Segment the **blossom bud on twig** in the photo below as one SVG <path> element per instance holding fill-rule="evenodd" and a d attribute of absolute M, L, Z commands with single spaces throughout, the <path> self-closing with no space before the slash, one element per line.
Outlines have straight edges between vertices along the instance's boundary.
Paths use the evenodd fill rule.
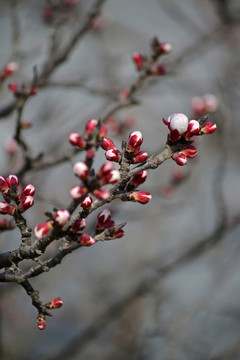
<path fill-rule="evenodd" d="M 174 153 L 172 157 L 172 158 L 177 164 L 181 166 L 186 165 L 187 161 L 187 156 L 183 154 L 179 153 Z"/>
<path fill-rule="evenodd" d="M 6 180 L 7 183 L 10 190 L 12 187 L 14 183 L 16 187 L 17 190 L 18 188 L 19 182 L 19 178 L 15 175 L 9 175 Z"/>
<path fill-rule="evenodd" d="M 119 163 L 121 160 L 121 156 L 118 151 L 119 150 L 111 149 L 109 150 L 105 153 L 105 155 L 107 160 Z"/>
<path fill-rule="evenodd" d="M 16 93 L 17 92 L 19 88 L 17 83 L 13 82 L 15 83 L 12 83 L 8 84 L 8 87 L 11 92 Z"/>
<path fill-rule="evenodd" d="M 187 137 L 191 137 L 189 136 L 188 135 L 192 135 L 191 136 L 199 134 L 200 130 L 200 126 L 199 122 L 193 119 L 189 121 L 188 126 L 187 133 Z"/>
<path fill-rule="evenodd" d="M 132 178 L 127 187 L 128 190 L 133 190 L 139 186 L 140 185 L 144 183 L 147 177 L 148 172 L 146 170 L 138 173 Z"/>
<path fill-rule="evenodd" d="M 104 225 L 110 221 L 111 217 L 111 213 L 109 209 L 107 208 L 103 210 L 98 214 L 97 219 L 97 223 L 96 227 L 99 231 L 99 229 L 104 229 L 105 226 Z"/>
<path fill-rule="evenodd" d="M 110 196 L 110 192 L 108 190 L 102 189 L 97 189 L 93 191 L 93 195 L 98 199 L 101 201 L 108 200 Z"/>
<path fill-rule="evenodd" d="M 84 229 L 86 226 L 86 221 L 87 220 L 83 219 L 79 218 L 81 219 L 77 219 L 73 224 L 71 227 L 71 231 L 75 233 L 80 231 Z"/>
<path fill-rule="evenodd" d="M 83 234 L 78 237 L 78 242 L 79 242 L 84 246 L 90 246 L 96 243 L 95 239 L 89 235 L 87 234 Z"/>
<path fill-rule="evenodd" d="M 127 146 L 126 151 L 131 153 L 135 151 L 137 147 L 141 146 L 141 145 L 143 141 L 143 137 L 141 132 L 139 131 L 133 131 L 135 132 L 131 132 L 129 136 L 129 140 Z"/>
<path fill-rule="evenodd" d="M 121 229 L 119 230 L 113 234 L 112 238 L 114 239 L 123 237 L 124 235 L 124 230 Z"/>
<path fill-rule="evenodd" d="M 180 153 L 185 155 L 186 156 L 190 158 L 194 158 L 197 154 L 197 150 L 193 145 L 189 145 L 188 147 L 180 151 Z"/>
<path fill-rule="evenodd" d="M 35 225 L 34 231 L 35 237 L 39 239 L 47 235 L 52 228 L 53 228 L 53 224 L 51 220 L 49 220 L 45 222 L 36 226 Z"/>
<path fill-rule="evenodd" d="M 84 180 L 88 177 L 89 171 L 89 169 L 85 162 L 80 161 L 76 163 L 75 163 L 73 167 L 73 171 L 76 176 L 83 180 Z"/>
<path fill-rule="evenodd" d="M 63 302 L 60 297 L 56 298 L 52 299 L 54 300 L 47 301 L 49 302 L 45 305 L 47 309 L 56 309 L 62 307 L 63 303 Z"/>
<path fill-rule="evenodd" d="M 100 180 L 101 185 L 112 184 L 113 184 L 119 181 L 121 176 L 119 171 L 117 170 L 112 170 L 110 171 L 102 178 Z"/>
<path fill-rule="evenodd" d="M 86 144 L 87 144 L 85 140 L 82 138 L 80 134 L 76 133 L 71 133 L 69 137 L 69 142 L 74 146 L 79 148 L 80 149 L 84 149 L 86 148 Z"/>
<path fill-rule="evenodd" d="M 134 192 L 128 193 L 126 194 L 128 197 L 127 201 L 140 202 L 138 203 L 145 204 L 149 202 L 149 201 L 152 197 L 150 193 L 146 191 L 136 191 Z"/>
<path fill-rule="evenodd" d="M 10 205 L 6 202 L 0 202 L 0 214 L 9 215 L 13 215 L 15 211 L 15 208 Z"/>
<path fill-rule="evenodd" d="M 98 120 L 92 119 L 93 120 L 89 120 L 86 124 L 85 131 L 85 138 L 88 138 L 88 135 L 93 132 L 96 127 L 98 123 Z"/>
<path fill-rule="evenodd" d="M 67 223 L 70 218 L 70 214 L 68 210 L 62 209 L 60 210 L 58 210 L 55 215 L 54 219 L 56 224 L 60 225 L 58 226 L 63 226 Z"/>
<path fill-rule="evenodd" d="M 45 315 L 41 314 L 39 314 L 37 318 L 37 325 L 40 330 L 44 330 L 46 326 L 46 324 Z"/>
<path fill-rule="evenodd" d="M 139 152 L 136 156 L 133 157 L 132 161 L 134 164 L 139 163 L 141 163 L 147 160 L 148 156 L 148 153 L 144 151 Z"/>
<path fill-rule="evenodd" d="M 22 196 L 21 200 L 20 201 L 20 205 L 19 203 L 18 209 L 20 212 L 24 212 L 29 209 L 29 208 L 33 206 L 34 202 L 34 200 L 32 196 Z"/>
<path fill-rule="evenodd" d="M 114 170 L 114 164 L 111 162 L 106 162 L 108 163 L 104 163 L 101 167 L 97 173 L 97 175 L 100 179 L 101 178 L 106 175 L 109 171 Z"/>
<path fill-rule="evenodd" d="M 117 150 L 117 148 L 113 141 L 110 139 L 106 137 L 104 138 L 103 139 L 101 145 L 102 148 L 107 151 L 108 150 L 113 150 L 111 149 Z"/>
<path fill-rule="evenodd" d="M 133 52 L 132 58 L 134 62 L 137 69 L 140 70 L 141 70 L 143 66 L 144 58 L 142 54 L 135 52 L 134 54 Z"/>
<path fill-rule="evenodd" d="M 188 126 L 188 119 L 186 115 L 181 113 L 177 113 L 170 115 L 168 119 L 169 127 L 171 131 L 176 130 L 177 130 L 180 135 L 184 134 L 187 130 Z"/>
<path fill-rule="evenodd" d="M 92 199 L 90 196 L 88 196 L 81 202 L 81 206 L 82 206 L 84 210 L 88 210 L 91 206 L 93 200 Z"/>
<path fill-rule="evenodd" d="M 16 72 L 17 70 L 18 72 L 19 67 L 18 63 L 14 62 L 11 62 L 7 64 L 2 71 L 1 75 L 1 79 L 4 79 L 10 75 Z"/>
<path fill-rule="evenodd" d="M 88 190 L 86 187 L 82 187 L 78 185 L 76 185 L 72 187 L 70 191 L 70 195 L 72 199 L 76 200 L 80 200 L 85 194 L 86 196 L 86 194 Z"/>
<path fill-rule="evenodd" d="M 2 176 L 0 176 L 0 190 L 3 194 L 7 193 L 9 189 L 6 179 Z"/>
<path fill-rule="evenodd" d="M 217 125 L 216 124 L 212 122 L 209 122 L 205 124 L 201 129 L 201 134 L 212 134 L 217 129 Z"/>
<path fill-rule="evenodd" d="M 28 184 L 24 186 L 22 191 L 22 195 L 23 194 L 26 196 L 31 195 L 29 196 L 33 196 L 35 193 L 35 187 L 33 185 L 29 184 Z"/>
<path fill-rule="evenodd" d="M 167 42 L 164 42 L 160 44 L 158 49 L 160 54 L 167 54 L 171 52 L 172 50 L 172 46 L 171 44 Z"/>

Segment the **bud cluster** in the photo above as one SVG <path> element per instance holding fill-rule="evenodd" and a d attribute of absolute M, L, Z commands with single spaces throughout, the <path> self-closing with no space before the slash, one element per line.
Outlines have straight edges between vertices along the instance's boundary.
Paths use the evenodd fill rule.
<path fill-rule="evenodd" d="M 115 222 L 112 220 L 111 219 L 111 213 L 109 209 L 107 208 L 106 208 L 99 213 L 97 217 L 96 232 L 97 234 L 100 233 L 106 229 L 108 229 L 112 228 L 113 231 L 111 235 L 112 239 L 120 238 L 124 236 L 124 231 L 121 229 L 116 230 L 118 231 L 114 231 Z"/>
<path fill-rule="evenodd" d="M 179 140 L 182 138 L 188 141 L 190 139 L 194 136 L 198 135 L 209 134 L 213 133 L 217 128 L 216 124 L 212 122 L 208 122 L 203 124 L 194 119 L 189 121 L 187 115 L 180 113 L 176 113 L 169 116 L 167 120 L 163 119 L 164 124 L 168 126 L 169 130 L 169 140 L 173 143 Z M 182 166 L 187 163 L 187 158 L 194 158 L 197 154 L 197 149 L 193 145 L 189 145 L 184 149 L 178 152 L 173 154 L 172 158 L 178 165 Z"/>

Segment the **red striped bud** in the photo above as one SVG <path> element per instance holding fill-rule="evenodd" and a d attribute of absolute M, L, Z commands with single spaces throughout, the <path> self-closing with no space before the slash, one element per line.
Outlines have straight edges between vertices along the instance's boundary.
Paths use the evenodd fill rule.
<path fill-rule="evenodd" d="M 102 177 L 106 175 L 109 171 L 114 170 L 114 164 L 111 162 L 106 162 L 108 163 L 104 163 L 99 170 L 97 174 L 97 176 L 101 178 Z"/>
<path fill-rule="evenodd" d="M 62 307 L 63 303 L 63 302 L 60 297 L 56 298 L 52 299 L 54 300 L 47 301 L 49 302 L 45 305 L 47 309 L 56 309 Z"/>
<path fill-rule="evenodd" d="M 199 134 L 200 130 L 200 125 L 198 121 L 194 120 L 190 120 L 188 124 L 188 128 L 187 132 L 186 137 L 189 138 L 195 135 Z"/>
<path fill-rule="evenodd" d="M 88 196 L 81 202 L 81 206 L 82 206 L 84 210 L 88 210 L 91 206 L 93 200 L 92 199 L 90 196 Z"/>
<path fill-rule="evenodd" d="M 140 70 L 141 70 L 143 65 L 144 59 L 143 55 L 139 53 L 135 52 L 134 54 L 133 52 L 132 58 L 134 62 L 137 69 Z"/>
<path fill-rule="evenodd" d="M 100 128 L 99 135 L 98 136 L 100 140 L 104 138 L 105 136 L 106 138 L 107 133 L 107 129 L 103 124 Z"/>
<path fill-rule="evenodd" d="M 60 225 L 58 226 L 63 226 L 68 222 L 70 218 L 70 214 L 68 210 L 62 209 L 60 210 L 58 210 L 55 215 L 54 219 L 56 224 Z"/>
<path fill-rule="evenodd" d="M 147 160 L 148 156 L 148 153 L 144 151 L 139 152 L 136 156 L 133 157 L 132 161 L 134 164 L 139 163 L 141 163 Z"/>
<path fill-rule="evenodd" d="M 190 158 L 194 158 L 197 154 L 197 150 L 193 145 L 189 145 L 188 147 L 180 151 L 180 153 L 185 155 L 186 156 Z"/>
<path fill-rule="evenodd" d="M 80 149 L 84 149 L 86 148 L 86 144 L 87 144 L 85 140 L 82 138 L 80 134 L 76 133 L 71 133 L 69 137 L 69 142 L 74 146 L 79 148 Z"/>
<path fill-rule="evenodd" d="M 158 49 L 160 54 L 167 54 L 171 52 L 172 50 L 172 46 L 171 44 L 167 42 L 164 42 L 160 44 Z"/>
<path fill-rule="evenodd" d="M 80 161 L 76 163 L 75 163 L 73 167 L 73 171 L 76 176 L 83 180 L 84 180 L 88 177 L 89 171 L 89 169 L 85 162 Z"/>
<path fill-rule="evenodd" d="M 3 176 L 0 176 L 0 190 L 3 194 L 8 192 L 9 188 L 6 180 Z"/>
<path fill-rule="evenodd" d="M 10 75 L 16 72 L 17 70 L 18 72 L 19 67 L 18 63 L 14 62 L 11 62 L 7 64 L 2 71 L 1 75 L 1 79 L 4 79 Z"/>
<path fill-rule="evenodd" d="M 112 149 L 117 150 L 117 148 L 113 141 L 110 139 L 106 137 L 104 138 L 103 139 L 101 145 L 102 148 L 107 151 L 107 150 L 111 150 Z"/>
<path fill-rule="evenodd" d="M 101 201 L 108 200 L 110 196 L 110 192 L 108 190 L 102 189 L 98 189 L 93 191 L 93 195 L 99 200 Z"/>
<path fill-rule="evenodd" d="M 133 131 L 135 132 L 131 132 L 129 136 L 129 140 L 128 142 L 127 149 L 125 149 L 129 152 L 133 152 L 135 151 L 137 147 L 141 146 L 141 145 L 143 141 L 143 137 L 141 132 L 139 131 Z"/>
<path fill-rule="evenodd" d="M 107 160 L 119 163 L 121 160 L 121 156 L 118 151 L 119 150 L 111 149 L 109 150 L 105 153 L 105 155 Z"/>
<path fill-rule="evenodd" d="M 128 190 L 133 190 L 139 186 L 140 185 L 144 183 L 147 177 L 148 172 L 146 170 L 138 173 L 132 178 L 127 187 Z"/>
<path fill-rule="evenodd" d="M 44 330 L 46 326 L 46 324 L 45 315 L 41 314 L 39 314 L 37 318 L 37 325 L 39 329 L 40 330 Z"/>
<path fill-rule="evenodd" d="M 78 242 L 79 242 L 84 246 L 90 246 L 94 244 L 95 243 L 96 243 L 95 239 L 94 238 L 87 234 L 83 234 L 78 237 Z"/>
<path fill-rule="evenodd" d="M 86 221 L 87 220 L 83 219 L 79 218 L 81 219 L 77 219 L 73 224 L 71 227 L 71 231 L 75 233 L 80 231 L 84 229 L 86 226 Z"/>
<path fill-rule="evenodd" d="M 187 161 L 187 157 L 186 155 L 182 153 L 183 154 L 179 153 L 174 153 L 172 157 L 172 158 L 177 164 L 181 166 L 186 165 Z"/>
<path fill-rule="evenodd" d="M 19 181 L 18 177 L 15 175 L 9 175 L 6 180 L 6 181 L 8 185 L 9 189 L 11 189 L 14 183 L 16 185 L 16 189 L 18 189 Z"/>
<path fill-rule="evenodd" d="M 15 208 L 10 205 L 6 202 L 0 202 L 0 214 L 9 215 L 13 215 L 15 211 Z"/>
<path fill-rule="evenodd" d="M 35 225 L 34 231 L 35 237 L 39 239 L 47 235 L 53 227 L 53 224 L 51 220 L 49 220 L 45 222 L 36 226 Z"/>
<path fill-rule="evenodd" d="M 212 122 L 209 122 L 205 124 L 201 129 L 201 134 L 212 134 L 217 129 L 217 125 L 216 124 Z"/>
<path fill-rule="evenodd" d="M 88 190 L 86 187 L 82 187 L 78 185 L 76 185 L 71 188 L 70 193 L 71 198 L 75 200 L 79 200 L 85 196 Z"/>
<path fill-rule="evenodd" d="M 8 87 L 10 91 L 14 93 L 18 91 L 19 88 L 17 83 L 13 82 L 15 83 L 12 83 L 8 84 Z"/>
<path fill-rule="evenodd" d="M 149 201 L 152 197 L 150 193 L 146 191 L 136 191 L 127 194 L 128 196 L 128 201 L 138 202 L 142 204 L 145 204 L 149 202 Z"/>
<path fill-rule="evenodd" d="M 101 184 L 104 185 L 109 184 L 113 184 L 119 181 L 121 176 L 119 171 L 117 170 L 112 170 L 108 172 L 104 177 L 100 179 Z"/>
<path fill-rule="evenodd" d="M 93 132 L 96 127 L 98 123 L 98 120 L 92 119 L 93 120 L 89 120 L 86 124 L 85 131 L 85 137 L 88 137 L 89 134 Z"/>
<path fill-rule="evenodd" d="M 104 225 L 110 221 L 111 217 L 111 213 L 109 209 L 108 208 L 103 210 L 98 214 L 97 219 L 97 223 L 96 227 L 99 231 L 99 229 L 104 229 L 105 227 Z"/>
<path fill-rule="evenodd" d="M 112 238 L 114 239 L 123 237 L 124 235 L 124 231 L 121 229 L 119 230 L 113 234 Z"/>
<path fill-rule="evenodd" d="M 20 212 L 24 212 L 29 209 L 29 208 L 33 206 L 34 202 L 34 200 L 32 196 L 23 196 L 20 201 L 20 203 L 18 207 L 18 209 Z"/>
<path fill-rule="evenodd" d="M 33 185 L 29 184 L 28 184 L 24 186 L 22 191 L 22 195 L 23 194 L 26 196 L 31 195 L 29 196 L 33 196 L 35 193 L 35 187 Z"/>

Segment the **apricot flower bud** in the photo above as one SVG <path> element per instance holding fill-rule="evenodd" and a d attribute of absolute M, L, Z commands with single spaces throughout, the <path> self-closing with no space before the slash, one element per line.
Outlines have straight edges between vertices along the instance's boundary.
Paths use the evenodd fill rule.
<path fill-rule="evenodd" d="M 187 135 L 190 134 L 191 136 L 199 134 L 200 129 L 200 125 L 199 122 L 193 119 L 194 120 L 190 120 L 188 124 Z"/>
<path fill-rule="evenodd" d="M 15 185 L 17 190 L 19 183 L 19 178 L 15 175 L 9 175 L 6 180 L 7 183 L 10 190 L 12 187 L 14 183 Z"/>
<path fill-rule="evenodd" d="M 104 177 L 100 179 L 101 184 L 104 185 L 109 184 L 113 184 L 119 181 L 121 176 L 119 171 L 117 170 L 112 170 L 108 172 Z"/>
<path fill-rule="evenodd" d="M 88 191 L 86 187 L 83 187 L 76 185 L 71 188 L 70 193 L 71 198 L 75 200 L 79 200 L 85 196 L 87 192 Z"/>
<path fill-rule="evenodd" d="M 97 219 L 97 223 L 96 227 L 99 231 L 99 229 L 104 229 L 104 225 L 110 221 L 111 217 L 111 213 L 109 209 L 107 208 L 103 210 L 98 214 Z"/>
<path fill-rule="evenodd" d="M 92 133 L 96 127 L 98 123 L 98 120 L 94 119 L 91 120 L 90 120 L 86 123 L 85 132 L 85 137 L 88 137 L 89 133 Z"/>
<path fill-rule="evenodd" d="M 0 176 L 0 190 L 3 194 L 7 192 L 8 192 L 9 188 L 6 180 L 3 176 Z"/>
<path fill-rule="evenodd" d="M 133 131 L 135 132 L 131 132 L 129 136 L 129 139 L 127 147 L 127 151 L 131 152 L 135 151 L 135 149 L 141 145 L 143 141 L 143 137 L 141 132 L 139 131 Z"/>
<path fill-rule="evenodd" d="M 34 200 L 32 196 L 22 196 L 20 202 L 19 207 L 18 205 L 18 210 L 21 212 L 25 212 L 27 210 L 31 207 L 33 206 L 34 202 Z"/>
<path fill-rule="evenodd" d="M 112 149 L 117 150 L 117 148 L 113 141 L 110 139 L 106 137 L 104 138 L 103 139 L 101 145 L 102 148 L 107 151 L 107 150 L 111 150 Z"/>
<path fill-rule="evenodd" d="M 188 147 L 180 151 L 180 153 L 185 155 L 186 156 L 190 158 L 194 158 L 197 154 L 197 150 L 193 145 L 189 145 Z"/>
<path fill-rule="evenodd" d="M 75 233 L 80 231 L 84 229 L 86 226 L 86 221 L 87 220 L 83 219 L 79 218 L 81 219 L 77 219 L 73 224 L 71 227 L 71 231 Z"/>
<path fill-rule="evenodd" d="M 49 302 L 45 305 L 47 309 L 55 309 L 60 308 L 63 304 L 63 302 L 60 297 L 56 298 L 52 299 L 54 300 L 47 301 Z"/>
<path fill-rule="evenodd" d="M 158 50 L 159 48 L 159 53 L 162 54 L 167 54 L 171 52 L 172 50 L 172 46 L 171 44 L 167 42 L 164 42 L 160 44 Z"/>
<path fill-rule="evenodd" d="M 111 162 L 106 162 L 108 163 L 104 163 L 101 167 L 97 173 L 98 177 L 100 177 L 100 178 L 106 175 L 109 171 L 114 170 L 114 164 Z"/>
<path fill-rule="evenodd" d="M 34 231 L 35 237 L 39 239 L 47 235 L 53 227 L 52 221 L 50 220 L 49 220 L 45 222 L 36 226 L 35 225 Z"/>
<path fill-rule="evenodd" d="M 35 193 L 35 187 L 33 185 L 29 184 L 28 184 L 24 186 L 22 191 L 22 195 L 23 194 L 26 196 L 31 195 L 29 196 L 33 196 Z"/>
<path fill-rule="evenodd" d="M 73 167 L 73 171 L 76 176 L 83 180 L 84 180 L 88 177 L 89 171 L 89 169 L 85 162 L 80 161 L 76 163 L 75 163 Z"/>
<path fill-rule="evenodd" d="M 138 202 L 142 204 L 145 204 L 149 202 L 149 201 L 152 197 L 150 193 L 146 191 L 136 191 L 128 194 L 129 196 L 129 200 L 134 202 Z"/>
<path fill-rule="evenodd" d="M 82 138 L 80 134 L 76 133 L 71 133 L 69 137 L 69 142 L 74 146 L 80 148 L 78 149 L 82 149 L 86 148 L 86 141 Z"/>
<path fill-rule="evenodd" d="M 168 119 L 169 127 L 171 131 L 177 130 L 180 135 L 184 134 L 187 130 L 188 126 L 188 119 L 186 115 L 181 113 L 175 113 L 171 115 L 170 115 Z"/>
<path fill-rule="evenodd" d="M 209 122 L 205 124 L 201 129 L 201 134 L 212 134 L 217 129 L 217 125 L 216 124 L 212 122 Z"/>
<path fill-rule="evenodd" d="M 121 156 L 118 151 L 119 150 L 111 149 L 109 150 L 105 153 L 105 155 L 107 160 L 119 163 L 121 160 Z"/>
<path fill-rule="evenodd" d="M 93 195 L 98 199 L 101 201 L 109 199 L 110 195 L 110 192 L 108 190 L 102 189 L 97 189 L 93 191 Z"/>
<path fill-rule="evenodd" d="M 87 234 L 83 234 L 78 237 L 78 242 L 79 242 L 84 246 L 90 246 L 94 244 L 95 243 L 96 243 L 95 239 L 94 238 Z"/>
<path fill-rule="evenodd" d="M 0 202 L 0 214 L 9 215 L 13 215 L 15 211 L 15 208 L 10 205 L 6 202 Z"/>
<path fill-rule="evenodd" d="M 113 234 L 112 238 L 114 239 L 123 237 L 124 235 L 124 231 L 121 229 L 119 230 Z"/>
<path fill-rule="evenodd" d="M 56 224 L 60 225 L 58 226 L 63 226 L 67 223 L 70 218 L 70 214 L 68 210 L 62 209 L 60 210 L 58 210 L 55 215 L 54 219 Z"/>
<path fill-rule="evenodd" d="M 138 173 L 132 178 L 127 187 L 128 190 L 133 190 L 143 183 L 144 183 L 147 177 L 148 172 L 146 170 Z"/>
<path fill-rule="evenodd" d="M 84 210 L 88 210 L 91 206 L 93 200 L 92 199 L 90 196 L 88 196 L 81 202 L 81 206 L 82 206 Z"/>
<path fill-rule="evenodd" d="M 46 326 L 46 324 L 45 315 L 41 314 L 39 314 L 37 318 L 37 325 L 39 329 L 40 330 L 44 330 Z"/>
<path fill-rule="evenodd" d="M 147 160 L 148 156 L 148 153 L 144 151 L 139 152 L 136 156 L 133 157 L 132 161 L 134 164 L 139 163 L 141 163 Z"/>
<path fill-rule="evenodd" d="M 179 153 L 174 153 L 172 157 L 172 158 L 177 164 L 181 166 L 186 165 L 187 161 L 187 157 L 186 155 L 182 153 L 183 154 Z"/>
<path fill-rule="evenodd" d="M 132 58 L 134 62 L 137 69 L 140 70 L 141 70 L 143 65 L 144 59 L 143 55 L 139 53 L 135 52 L 134 54 L 133 52 Z"/>

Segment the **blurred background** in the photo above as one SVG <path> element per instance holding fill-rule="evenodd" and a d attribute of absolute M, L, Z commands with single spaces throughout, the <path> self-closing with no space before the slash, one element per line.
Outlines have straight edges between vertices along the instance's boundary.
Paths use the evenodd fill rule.
<path fill-rule="evenodd" d="M 36 310 L 22 288 L 14 284 L 1 284 L 0 301 L 0 359 L 5 360 L 101 359 L 130 360 L 240 360 L 240 354 L 240 209 L 239 118 L 240 84 L 240 5 L 238 0 L 181 0 L 131 0 L 125 1 L 107 0 L 103 5 L 101 14 L 94 21 L 91 27 L 74 46 L 66 60 L 48 77 L 36 96 L 31 98 L 24 108 L 23 119 L 32 123 L 32 127 L 24 132 L 24 137 L 36 157 L 41 151 L 47 160 L 51 161 L 65 155 L 71 148 L 67 138 L 72 131 L 82 133 L 87 120 L 103 116 L 116 95 L 136 81 L 137 73 L 131 58 L 134 51 L 149 55 L 150 41 L 154 36 L 173 45 L 172 53 L 161 60 L 167 70 L 166 75 L 151 78 L 135 96 L 140 104 L 115 112 L 108 122 L 109 135 L 117 145 L 133 130 L 140 130 L 145 138 L 141 148 L 151 154 L 160 152 L 164 147 L 168 131 L 161 119 L 175 112 L 185 113 L 190 118 L 200 117 L 196 106 L 210 99 L 210 121 L 217 122 L 218 132 L 197 139 L 198 156 L 181 169 L 171 159 L 154 171 L 149 171 L 148 180 L 140 189 L 151 192 L 153 199 L 146 206 L 115 201 L 110 207 L 116 223 L 127 221 L 123 238 L 76 251 L 64 259 L 61 265 L 31 280 L 33 287 L 39 290 L 42 298 L 47 301 L 60 295 L 65 306 L 48 319 L 46 329 L 40 333 L 36 325 Z M 1 88 L 0 109 L 13 100 L 13 95 L 7 88 L 8 82 L 30 83 L 34 64 L 40 72 L 55 42 L 59 48 L 63 47 L 86 17 L 95 1 L 71 1 L 65 1 L 1 0 L 0 5 L 0 39 L 1 43 L 0 68 L 10 61 L 16 61 L 20 68 Z M 51 211 L 53 206 L 64 208 L 70 203 L 69 190 L 76 182 L 69 161 L 48 169 L 26 172 L 22 182 L 35 184 L 37 194 L 34 207 L 25 214 L 31 227 L 45 220 L 44 211 Z M 18 150 L 11 151 L 16 115 L 14 111 L 10 116 L 0 118 L 1 174 L 15 173 L 21 163 L 21 155 Z M 10 251 L 19 246 L 19 231 L 1 233 L 1 252 Z M 104 161 L 104 153 L 100 148 L 95 163 L 97 169 Z M 95 212 L 89 217 L 87 230 L 95 221 Z M 56 244 L 52 244 L 47 256 L 54 252 Z M 73 162 L 83 158 L 81 154 L 74 157 Z M 60 4 L 61 10 L 50 10 Z M 123 124 L 120 129 L 116 124 Z"/>

